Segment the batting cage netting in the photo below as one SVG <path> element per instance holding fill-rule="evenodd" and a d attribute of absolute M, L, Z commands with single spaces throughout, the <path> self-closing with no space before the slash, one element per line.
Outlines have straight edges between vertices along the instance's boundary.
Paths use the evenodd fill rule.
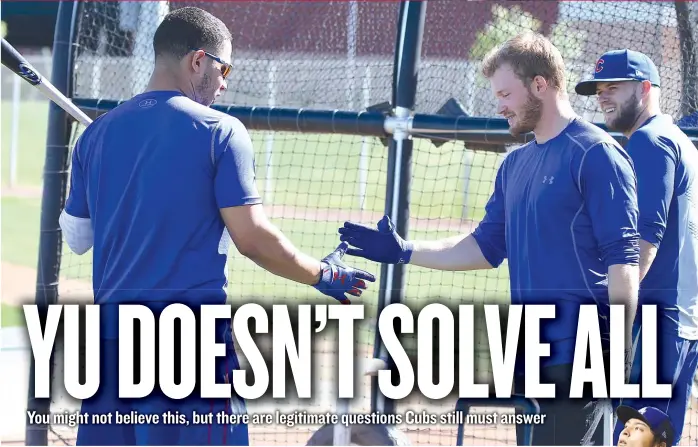
<path fill-rule="evenodd" d="M 359 111 L 391 100 L 399 3 L 352 1 L 316 2 L 268 2 L 79 2 L 74 24 L 73 57 L 70 67 L 73 99 L 125 100 L 145 89 L 152 69 L 152 36 L 166 12 L 188 5 L 198 6 L 214 14 L 228 24 L 234 39 L 233 71 L 228 80 L 228 90 L 216 103 L 225 105 Z M 690 2 L 485 1 L 428 1 L 427 5 L 415 110 L 421 114 L 443 114 L 448 100 L 457 99 L 465 114 L 475 117 L 496 117 L 495 103 L 487 83 L 478 72 L 480 60 L 490 49 L 522 31 L 531 30 L 547 35 L 561 51 L 567 65 L 567 86 L 575 110 L 587 120 L 602 121 L 594 99 L 573 94 L 574 83 L 590 76 L 599 55 L 613 48 L 629 48 L 644 52 L 658 65 L 662 79 L 662 109 L 678 120 L 698 111 L 698 55 L 696 50 L 698 7 Z M 389 164 L 385 141 L 375 137 L 334 134 L 330 130 L 321 134 L 284 131 L 251 131 L 256 151 L 257 183 L 272 221 L 304 252 L 322 258 L 338 245 L 337 229 L 348 219 L 374 225 L 384 213 Z M 409 238 L 432 239 L 470 231 L 483 215 L 496 172 L 507 152 L 488 151 L 444 139 L 415 137 L 409 193 Z M 405 303 L 416 309 L 438 301 L 451 306 L 469 303 L 509 303 L 508 274 L 506 264 L 495 270 L 475 272 L 440 272 L 409 266 L 404 291 Z M 324 300 L 315 291 L 268 274 L 232 248 L 228 266 L 230 302 L 292 303 Z M 249 412 L 321 413 L 335 410 L 336 337 L 326 331 L 317 335 L 313 400 L 286 399 L 249 402 Z M 61 254 L 60 299 L 91 298 L 91 255 L 75 256 L 65 245 Z M 277 445 L 305 444 L 317 426 L 270 426 L 250 426 L 252 444 Z M 356 356 L 362 359 L 373 357 L 378 291 L 377 285 L 361 298 L 368 317 L 357 332 Z M 406 424 L 399 426 L 415 445 L 453 445 L 456 439 L 456 426 Z M 464 444 L 515 444 L 514 426 L 466 425 Z M 454 410 L 456 397 L 430 402 L 416 395 L 397 404 L 397 411 L 444 413 Z M 491 374 L 486 341 L 481 335 L 476 345 L 478 351 L 476 380 L 487 381 Z M 358 380 L 358 397 L 351 405 L 351 413 L 370 412 L 370 378 Z M 682 445 L 698 443 L 698 416 L 693 406 L 687 416 Z M 78 405 L 60 394 L 54 397 L 52 412 Z M 52 427 L 68 443 L 75 442 L 75 428 Z M 352 258 L 352 264 L 379 275 L 379 265 Z M 414 356 L 415 340 L 405 337 Z M 73 144 L 81 128 L 74 127 Z"/>

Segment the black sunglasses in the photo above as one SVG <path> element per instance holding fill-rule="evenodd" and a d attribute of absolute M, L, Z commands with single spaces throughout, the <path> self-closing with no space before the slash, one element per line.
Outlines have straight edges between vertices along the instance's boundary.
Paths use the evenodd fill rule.
<path fill-rule="evenodd" d="M 200 49 L 192 49 L 192 51 L 203 51 L 204 54 L 217 62 L 221 64 L 221 72 L 224 79 L 226 79 L 232 70 L 232 65 L 225 62 L 218 57 L 204 50 L 199 48 Z"/>

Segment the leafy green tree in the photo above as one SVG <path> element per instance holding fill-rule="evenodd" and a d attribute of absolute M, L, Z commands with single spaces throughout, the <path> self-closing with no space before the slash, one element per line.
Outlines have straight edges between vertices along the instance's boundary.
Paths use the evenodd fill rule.
<path fill-rule="evenodd" d="M 508 8 L 497 4 L 492 6 L 492 20 L 477 35 L 474 43 L 470 50 L 471 60 L 480 61 L 492 50 L 514 36 L 527 31 L 540 32 L 542 22 L 530 13 L 522 10 L 519 6 Z M 564 22 L 559 21 L 553 27 L 548 37 L 561 53 L 563 58 L 570 69 L 567 74 L 568 92 L 580 80 L 581 74 L 571 67 L 576 64 L 592 63 L 588 61 L 579 61 L 583 54 L 583 48 L 587 38 L 586 30 L 574 29 Z M 478 75 L 478 86 L 484 85 L 484 79 Z"/>
<path fill-rule="evenodd" d="M 541 21 L 537 19 L 531 14 L 522 10 L 519 6 L 508 8 L 496 4 L 492 6 L 493 19 L 477 35 L 474 43 L 470 51 L 470 57 L 475 60 L 481 60 L 494 48 L 502 44 L 507 40 L 525 31 L 538 31 L 542 25 Z"/>

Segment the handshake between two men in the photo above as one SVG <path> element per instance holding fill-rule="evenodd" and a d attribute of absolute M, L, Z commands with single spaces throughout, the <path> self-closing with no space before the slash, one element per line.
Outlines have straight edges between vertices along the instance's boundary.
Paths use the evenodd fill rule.
<path fill-rule="evenodd" d="M 360 257 L 380 263 L 392 264 L 409 263 L 413 248 L 411 243 L 402 239 L 397 233 L 393 224 L 388 216 L 384 216 L 378 223 L 376 229 L 364 225 L 351 222 L 346 222 L 339 230 L 341 244 L 329 255 L 322 259 L 322 279 L 314 287 L 322 293 L 332 297 L 345 304 L 351 304 L 345 293 L 354 296 L 359 297 L 366 288 L 366 281 L 375 282 L 375 276 L 363 270 L 350 267 L 342 261 L 345 254 Z"/>

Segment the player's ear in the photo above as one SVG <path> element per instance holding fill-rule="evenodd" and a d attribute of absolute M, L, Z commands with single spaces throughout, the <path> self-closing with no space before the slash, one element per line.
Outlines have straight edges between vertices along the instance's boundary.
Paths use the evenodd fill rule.
<path fill-rule="evenodd" d="M 534 94 L 542 95 L 547 89 L 548 85 L 547 80 L 542 76 L 538 75 L 533 78 L 531 89 Z"/>
<path fill-rule="evenodd" d="M 205 55 L 204 55 L 203 51 L 199 50 L 195 51 L 194 50 L 191 60 L 191 67 L 194 72 L 199 72 L 202 68 L 202 60 Z"/>

